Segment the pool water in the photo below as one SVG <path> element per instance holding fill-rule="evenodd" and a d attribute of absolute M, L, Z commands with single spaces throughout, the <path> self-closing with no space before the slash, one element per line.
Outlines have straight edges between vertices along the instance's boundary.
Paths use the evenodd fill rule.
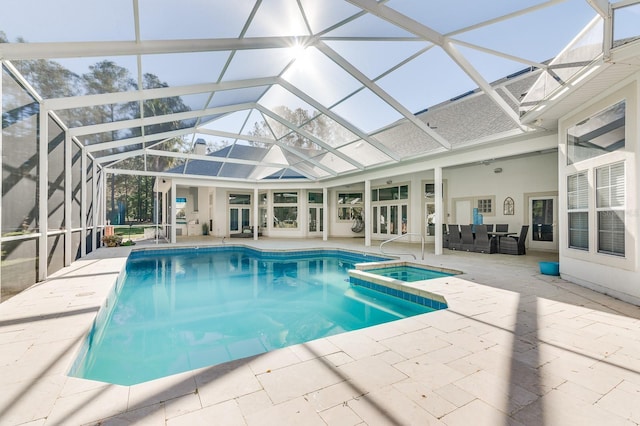
<path fill-rule="evenodd" d="M 288 252 L 264 252 L 244 247 L 228 247 L 223 248 L 177 249 L 133 252 L 106 303 L 101 309 L 70 373 L 77 377 L 124 385 L 131 385 L 177 373 L 255 355 L 283 347 L 432 311 L 432 308 L 349 284 L 347 271 L 354 268 L 355 263 L 385 260 L 379 257 L 335 250 L 320 250 Z"/>
<path fill-rule="evenodd" d="M 403 266 L 397 266 L 373 269 L 367 269 L 366 272 L 399 280 L 407 282 L 412 282 L 444 277 L 451 276 L 455 274 L 433 270 L 411 266 L 401 265 Z"/>

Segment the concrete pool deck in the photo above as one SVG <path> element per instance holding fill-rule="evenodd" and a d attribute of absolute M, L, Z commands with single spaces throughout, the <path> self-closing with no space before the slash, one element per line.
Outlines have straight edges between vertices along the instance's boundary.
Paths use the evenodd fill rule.
<path fill-rule="evenodd" d="M 222 365 L 204 368 L 133 386 L 119 386 L 65 376 L 86 333 L 127 258 L 130 248 L 100 249 L 0 305 L 0 425 L 202 425 L 554 425 L 640 425 L 640 308 L 539 272 L 538 262 L 558 259 L 554 254 L 532 252 L 524 256 L 444 251 L 444 256 L 435 256 L 428 246 L 424 264 L 464 271 L 463 275 L 435 280 L 428 290 L 446 297 L 448 309 L 322 339 Z M 340 248 L 379 253 L 378 245 L 364 247 L 364 239 L 308 240 L 265 239 L 227 242 L 266 248 Z M 220 243 L 220 239 L 206 237 L 180 240 L 185 245 Z M 388 245 L 389 252 L 399 246 L 420 256 L 419 244 Z"/>

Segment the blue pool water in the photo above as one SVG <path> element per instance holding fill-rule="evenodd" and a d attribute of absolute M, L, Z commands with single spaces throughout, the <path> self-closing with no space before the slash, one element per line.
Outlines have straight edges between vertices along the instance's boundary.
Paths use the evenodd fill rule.
<path fill-rule="evenodd" d="M 335 250 L 320 250 L 289 252 L 264 252 L 244 247 L 227 246 L 223 248 L 177 249 L 133 252 L 106 303 L 101 309 L 69 375 L 123 385 L 130 385 L 205 366 L 209 366 L 332 335 L 431 311 L 432 308 L 349 284 L 347 271 L 356 263 L 385 260 L 379 257 Z"/>
<path fill-rule="evenodd" d="M 403 281 L 408 282 L 412 282 L 450 276 L 455 274 L 433 270 L 411 266 L 401 265 L 403 266 L 396 266 L 365 270 L 367 272 Z"/>

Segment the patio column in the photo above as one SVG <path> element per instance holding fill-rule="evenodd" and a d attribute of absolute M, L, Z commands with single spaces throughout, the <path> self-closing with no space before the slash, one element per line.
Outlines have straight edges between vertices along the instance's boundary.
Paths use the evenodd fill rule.
<path fill-rule="evenodd" d="M 328 218 L 329 214 L 328 209 L 328 191 L 327 187 L 323 187 L 323 213 L 322 217 L 323 227 L 323 241 L 327 241 L 328 239 Z"/>
<path fill-rule="evenodd" d="M 442 168 L 437 166 L 434 170 L 435 196 L 435 255 L 442 255 L 443 253 L 443 189 Z"/>
<path fill-rule="evenodd" d="M 258 241 L 259 214 L 259 196 L 258 189 L 256 186 L 254 189 L 253 201 L 252 206 L 253 204 L 253 239 Z"/>
<path fill-rule="evenodd" d="M 170 215 L 170 223 L 171 225 L 170 230 L 171 234 L 170 241 L 174 245 L 176 242 L 176 214 L 175 210 L 176 188 L 176 184 L 174 178 L 171 181 L 171 199 L 167 201 L 170 203 L 169 213 Z"/>
<path fill-rule="evenodd" d="M 39 144 L 39 178 L 38 182 L 40 195 L 38 202 L 39 229 L 38 264 L 38 282 L 47 279 L 48 247 L 48 173 L 48 110 L 44 108 L 40 105 L 41 108 L 39 118 L 40 135 Z"/>
<path fill-rule="evenodd" d="M 72 190 L 72 139 L 69 131 L 65 131 L 65 147 L 64 152 L 65 170 L 64 205 L 64 224 L 65 228 L 64 247 L 64 265 L 69 266 L 72 262 L 72 228 L 71 224 L 72 218 L 71 206 Z"/>
<path fill-rule="evenodd" d="M 86 242 L 87 230 L 87 204 L 86 202 L 87 186 L 86 182 L 87 176 L 86 170 L 87 166 L 87 153 L 86 148 L 83 147 L 81 151 L 81 194 L 81 238 L 80 236 L 81 257 L 86 256 L 87 252 Z"/>
<path fill-rule="evenodd" d="M 97 241 L 99 237 L 98 228 L 98 212 L 97 208 L 98 204 L 98 196 L 97 167 L 95 159 L 93 160 L 91 171 L 92 175 L 92 179 L 91 183 L 92 187 L 92 207 L 91 211 L 92 215 L 91 217 L 92 237 L 93 235 L 91 251 L 95 251 L 97 248 Z"/>
<path fill-rule="evenodd" d="M 372 211 L 371 208 L 371 182 L 368 178 L 365 182 L 365 187 L 363 196 L 364 200 L 363 218 L 365 226 L 365 246 L 370 248 L 371 244 L 371 238 L 372 222 L 377 219 L 371 216 L 370 216 Z"/>

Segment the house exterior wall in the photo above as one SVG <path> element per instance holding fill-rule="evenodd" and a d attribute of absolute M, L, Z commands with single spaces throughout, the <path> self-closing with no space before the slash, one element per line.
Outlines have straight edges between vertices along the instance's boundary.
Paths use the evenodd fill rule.
<path fill-rule="evenodd" d="M 635 304 L 640 304 L 640 272 L 638 268 L 638 256 L 640 252 L 640 230 L 638 190 L 640 183 L 638 172 L 640 165 L 639 135 L 638 124 L 639 119 L 638 92 L 640 74 L 636 74 L 633 78 L 606 92 L 589 104 L 569 116 L 563 117 L 559 122 L 559 165 L 560 213 L 561 233 L 559 258 L 561 276 L 568 280 Z M 598 251 L 598 228 L 594 185 L 595 179 L 595 170 L 601 166 L 623 162 L 625 171 L 624 240 L 624 255 L 605 254 Z M 567 130 L 578 123 L 623 100 L 626 102 L 625 125 L 625 148 L 567 165 Z M 588 249 L 569 248 L 568 226 L 567 177 L 578 172 L 586 172 L 589 177 L 589 190 Z"/>
<path fill-rule="evenodd" d="M 477 203 L 472 202 L 482 198 L 495 200 L 493 213 L 483 214 L 483 222 L 488 224 L 505 223 L 509 225 L 509 230 L 518 231 L 522 225 L 530 224 L 528 196 L 533 194 L 546 195 L 557 195 L 558 188 L 557 183 L 558 169 L 556 152 L 549 153 L 512 159 L 500 159 L 484 164 L 446 169 L 443 172 L 443 177 L 446 181 L 448 194 L 446 223 L 456 223 L 456 200 L 471 200 L 472 209 Z M 514 215 L 505 215 L 503 208 L 504 202 L 507 197 L 511 197 L 514 201 Z M 495 169 L 502 169 L 497 174 Z"/>

